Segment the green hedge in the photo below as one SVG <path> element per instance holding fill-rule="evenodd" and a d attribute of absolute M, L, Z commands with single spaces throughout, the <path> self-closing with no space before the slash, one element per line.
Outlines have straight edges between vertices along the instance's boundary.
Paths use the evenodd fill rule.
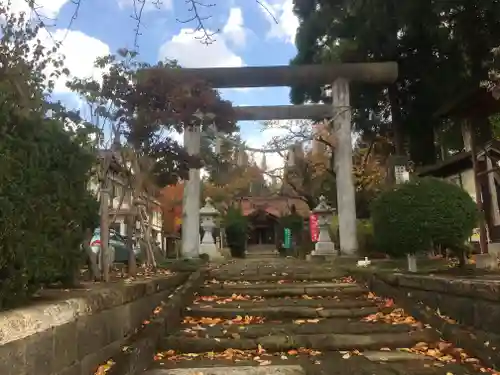
<path fill-rule="evenodd" d="M 44 285 L 61 282 L 67 284 L 72 283 L 82 264 L 83 252 L 80 247 L 84 237 L 84 228 L 94 228 L 98 222 L 98 203 L 87 190 L 89 172 L 94 160 L 92 154 L 84 151 L 63 129 L 59 122 L 48 120 L 29 121 L 25 119 L 12 126 L 2 128 L 0 142 L 0 309 L 21 303 Z"/>
<path fill-rule="evenodd" d="M 473 229 L 477 226 L 479 218 L 477 207 L 475 203 L 466 191 L 455 185 L 443 180 L 432 178 L 422 178 L 400 185 L 382 193 L 372 204 L 372 217 L 376 247 L 395 257 L 426 251 L 437 245 L 452 249 L 460 249 L 471 234 Z"/>

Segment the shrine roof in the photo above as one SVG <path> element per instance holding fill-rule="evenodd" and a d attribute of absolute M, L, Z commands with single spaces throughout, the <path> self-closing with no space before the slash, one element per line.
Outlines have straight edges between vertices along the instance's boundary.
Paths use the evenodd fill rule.
<path fill-rule="evenodd" d="M 303 200 L 298 197 L 286 197 L 275 196 L 271 197 L 243 197 L 241 200 L 241 207 L 244 215 L 248 216 L 259 211 L 263 211 L 273 216 L 278 217 L 290 214 L 292 205 L 295 205 L 297 214 L 305 218 L 309 217 L 310 213 L 310 210 L 308 206 Z"/>

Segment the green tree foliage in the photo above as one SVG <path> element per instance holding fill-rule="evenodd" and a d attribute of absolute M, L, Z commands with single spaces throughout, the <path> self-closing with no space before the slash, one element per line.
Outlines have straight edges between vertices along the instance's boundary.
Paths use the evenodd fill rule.
<path fill-rule="evenodd" d="M 296 41 L 298 52 L 291 64 L 338 62 L 360 62 L 397 61 L 399 65 L 399 80 L 390 86 L 352 85 L 352 100 L 355 122 L 360 131 L 374 131 L 382 135 L 390 135 L 393 139 L 396 152 L 403 153 L 408 143 L 411 156 L 417 165 L 433 163 L 436 156 L 434 149 L 434 129 L 441 123 L 432 115 L 446 103 L 461 93 L 478 88 L 481 81 L 488 79 L 488 63 L 491 59 L 491 49 L 498 45 L 500 34 L 498 24 L 500 5 L 496 0 L 483 0 L 475 3 L 465 0 L 435 2 L 414 0 L 409 1 L 351 0 L 334 1 L 318 0 L 308 1 L 294 0 L 295 12 L 299 18 L 300 24 Z M 331 100 L 323 95 L 320 87 L 296 87 L 292 89 L 291 96 L 293 102 Z M 488 122 L 480 118 L 475 126 L 487 128 L 481 133 L 488 136 Z M 368 111 L 374 111 L 380 118 L 376 123 L 369 121 Z"/>
<path fill-rule="evenodd" d="M 95 159 L 82 145 L 85 134 L 68 130 L 65 123 L 55 117 L 62 107 L 53 105 L 46 100 L 57 78 L 63 74 L 61 61 L 53 56 L 56 50 L 47 50 L 37 40 L 39 28 L 26 22 L 23 16 L 12 16 L 5 7 L 0 7 L 1 28 L 0 53 L 0 155 L 1 162 L 0 182 L 0 309 L 12 306 L 23 301 L 44 285 L 60 282 L 67 284 L 72 283 L 82 263 L 83 251 L 80 247 L 87 229 L 96 226 L 98 213 L 97 203 L 87 189 L 89 173 Z M 58 109 L 51 119 L 47 114 L 48 108 Z"/>
<path fill-rule="evenodd" d="M 413 254 L 429 250 L 436 246 L 440 246 L 454 250 L 461 249 L 464 243 L 472 233 L 473 228 L 477 227 L 479 217 L 476 205 L 468 193 L 459 187 L 443 180 L 432 178 L 424 178 L 396 186 L 392 189 L 382 193 L 372 204 L 372 218 L 376 247 L 392 256 L 401 256 L 405 254 Z"/>
<path fill-rule="evenodd" d="M 82 263 L 84 254 L 79 245 L 83 242 L 85 229 L 95 227 L 98 222 L 98 203 L 87 190 L 89 172 L 94 162 L 93 155 L 84 151 L 63 128 L 59 121 L 35 119 L 20 119 L 16 125 L 5 131 L 0 142 L 0 155 L 2 162 L 0 173 L 0 267 L 0 308 L 22 301 L 43 285 L 59 282 L 67 284 L 72 282 Z"/>

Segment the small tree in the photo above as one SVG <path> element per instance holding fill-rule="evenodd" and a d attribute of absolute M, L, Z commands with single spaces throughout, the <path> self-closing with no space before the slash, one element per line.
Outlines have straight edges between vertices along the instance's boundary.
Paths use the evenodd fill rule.
<path fill-rule="evenodd" d="M 376 246 L 390 255 L 395 256 L 420 253 L 428 250 L 435 246 L 443 246 L 461 254 L 465 241 L 469 238 L 479 219 L 477 207 L 471 197 L 461 188 L 443 180 L 432 178 L 423 178 L 399 185 L 390 190 L 384 192 L 372 203 L 372 219 Z"/>
<path fill-rule="evenodd" d="M 241 207 L 232 205 L 228 207 L 227 211 L 223 219 L 227 241 L 229 247 L 231 251 L 231 257 L 244 258 L 247 238 L 248 221 L 242 212 Z"/>
<path fill-rule="evenodd" d="M 147 264 L 154 267 L 156 263 L 152 248 L 151 226 L 147 224 L 149 218 L 146 208 L 147 201 L 143 197 L 153 195 L 157 187 L 175 183 L 180 179 L 186 178 L 190 167 L 203 165 L 204 160 L 197 156 L 190 156 L 185 149 L 174 140 L 171 132 L 181 132 L 190 127 L 198 127 L 205 131 L 209 124 L 197 117 L 197 112 L 214 114 L 213 122 L 221 132 L 230 132 L 235 130 L 232 107 L 230 103 L 221 99 L 219 93 L 204 82 L 194 78 L 182 82 L 170 73 L 179 67 L 175 61 L 159 62 L 153 65 L 136 61 L 137 53 L 121 48 L 116 55 L 111 55 L 100 58 L 96 61 L 96 67 L 107 72 L 100 82 L 91 79 L 75 80 L 68 85 L 86 101 L 92 113 L 104 119 L 101 123 L 111 124 L 113 139 L 110 154 L 117 154 L 122 168 L 128 171 L 127 185 L 131 189 L 135 206 L 129 214 L 131 223 L 137 219 L 141 225 L 147 257 Z M 110 159 L 104 159 L 101 168 L 101 191 L 109 185 L 107 175 Z M 102 215 L 101 233 L 107 233 L 109 226 L 107 215 Z M 134 259 L 131 246 L 129 246 L 131 265 Z"/>

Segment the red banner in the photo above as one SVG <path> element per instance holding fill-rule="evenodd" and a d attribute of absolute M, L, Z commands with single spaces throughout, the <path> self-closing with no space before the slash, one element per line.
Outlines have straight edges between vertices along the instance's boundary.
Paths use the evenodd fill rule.
<path fill-rule="evenodd" d="M 318 241 L 319 233 L 318 219 L 317 215 L 313 214 L 314 215 L 310 215 L 309 223 L 311 239 L 312 242 L 316 242 Z"/>

